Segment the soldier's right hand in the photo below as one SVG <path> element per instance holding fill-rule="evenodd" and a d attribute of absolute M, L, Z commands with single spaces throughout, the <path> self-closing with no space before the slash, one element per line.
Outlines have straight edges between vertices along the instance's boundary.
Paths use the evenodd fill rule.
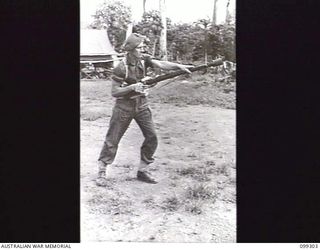
<path fill-rule="evenodd" d="M 132 89 L 133 90 L 139 93 L 143 93 L 144 91 L 143 83 L 140 82 L 130 85 Z"/>

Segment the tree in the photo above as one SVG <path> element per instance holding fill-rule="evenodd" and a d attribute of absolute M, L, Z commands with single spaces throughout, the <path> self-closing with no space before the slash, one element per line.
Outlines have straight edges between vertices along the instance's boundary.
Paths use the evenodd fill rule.
<path fill-rule="evenodd" d="M 226 25 L 222 25 L 220 30 L 220 34 L 222 42 L 221 51 L 222 55 L 224 55 L 227 61 L 228 60 L 234 62 L 236 61 L 235 48 L 235 25 L 233 24 L 224 24 Z"/>
<path fill-rule="evenodd" d="M 167 60 L 167 24 L 166 19 L 167 21 L 166 15 L 166 11 L 165 0 L 159 0 L 159 5 L 161 20 L 162 27 L 160 37 L 160 58 L 163 60 Z"/>
<path fill-rule="evenodd" d="M 152 50 L 148 51 L 150 53 L 154 56 L 159 55 L 157 45 L 159 40 L 162 27 L 161 21 L 160 12 L 155 10 L 150 10 L 152 11 L 145 12 L 142 17 L 141 21 L 134 26 L 134 32 L 144 35 L 148 37 L 149 43 L 152 47 L 148 48 Z"/>
<path fill-rule="evenodd" d="M 169 24 L 167 32 L 167 42 L 168 56 L 170 56 L 170 60 L 177 61 L 183 63 L 189 63 L 194 60 L 203 60 L 205 44 L 204 43 L 204 35 L 205 35 L 203 27 L 199 24 L 195 23 L 191 24 L 187 23 L 181 23 L 179 24 Z"/>
<path fill-rule="evenodd" d="M 230 2 L 230 0 L 227 1 L 226 10 L 226 21 L 225 19 L 226 24 L 229 24 L 230 22 L 230 17 L 231 19 L 230 14 L 229 8 Z"/>
<path fill-rule="evenodd" d="M 213 12 L 212 23 L 214 25 L 218 24 L 217 23 L 217 1 L 219 0 L 214 0 Z"/>
<path fill-rule="evenodd" d="M 146 0 L 143 0 L 143 13 L 144 15 L 146 11 L 146 7 L 145 9 L 146 5 Z"/>
<path fill-rule="evenodd" d="M 117 51 L 120 51 L 124 41 L 125 41 L 127 29 L 129 24 L 131 23 L 131 8 L 125 5 L 122 1 L 116 0 L 108 0 L 101 5 L 99 9 L 98 8 L 93 16 L 94 22 L 88 27 L 98 29 L 107 29 L 108 31 L 109 38 L 111 42 Z"/>
<path fill-rule="evenodd" d="M 203 44 L 204 50 L 204 60 L 206 64 L 208 60 L 208 40 L 207 36 L 208 30 L 206 29 L 208 29 L 210 24 L 210 20 L 208 19 L 200 19 L 198 22 L 198 24 L 202 25 L 204 30 L 204 40 Z"/>

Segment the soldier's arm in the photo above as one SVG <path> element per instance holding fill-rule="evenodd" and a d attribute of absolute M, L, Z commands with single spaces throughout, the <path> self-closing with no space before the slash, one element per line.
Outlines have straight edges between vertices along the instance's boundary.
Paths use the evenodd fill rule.
<path fill-rule="evenodd" d="M 118 98 L 116 97 L 121 97 L 133 91 L 141 90 L 139 89 L 142 88 L 142 83 L 138 83 L 130 85 L 124 87 L 120 86 L 122 85 L 122 82 L 117 81 L 113 79 L 112 80 L 112 85 L 111 94 L 112 96 Z"/>
<path fill-rule="evenodd" d="M 152 59 L 151 61 L 152 65 L 161 69 L 166 70 L 182 70 L 190 74 L 191 74 L 191 71 L 187 69 L 192 67 L 194 66 L 189 65 L 185 65 L 171 62 L 165 61 L 156 60 Z"/>
<path fill-rule="evenodd" d="M 123 62 L 119 64 L 113 69 L 113 74 L 111 78 L 112 79 L 112 83 L 111 94 L 113 97 L 121 97 L 133 91 L 135 91 L 139 90 L 137 84 L 128 85 L 122 84 L 124 83 L 125 75 L 125 70 Z M 142 85 L 141 82 L 140 85 Z"/>

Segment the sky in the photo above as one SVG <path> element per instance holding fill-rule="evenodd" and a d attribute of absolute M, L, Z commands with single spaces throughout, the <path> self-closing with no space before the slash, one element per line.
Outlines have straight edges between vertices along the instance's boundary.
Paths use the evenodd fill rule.
<path fill-rule="evenodd" d="M 212 18 L 213 4 L 214 0 L 166 0 L 166 7 L 167 15 L 174 23 L 183 22 L 193 22 L 199 19 L 204 18 Z M 80 0 L 80 11 L 81 25 L 86 26 L 92 22 L 92 16 L 101 3 L 102 3 L 106 0 Z M 131 6 L 133 19 L 138 22 L 141 17 L 143 10 L 142 0 L 125 0 L 125 5 Z M 226 8 L 227 0 L 217 0 L 217 22 L 220 23 L 225 19 Z M 146 0 L 146 10 L 159 9 L 159 0 Z M 235 0 L 230 0 L 230 4 L 229 8 L 231 12 L 235 11 Z"/>

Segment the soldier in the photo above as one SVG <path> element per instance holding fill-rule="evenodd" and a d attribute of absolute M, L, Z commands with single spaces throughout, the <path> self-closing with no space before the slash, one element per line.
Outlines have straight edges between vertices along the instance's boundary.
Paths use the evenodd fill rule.
<path fill-rule="evenodd" d="M 98 177 L 95 182 L 99 186 L 107 186 L 106 171 L 106 167 L 114 161 L 117 151 L 119 142 L 133 119 L 137 122 L 143 134 L 145 139 L 141 147 L 139 168 L 137 174 L 137 179 L 144 182 L 154 184 L 158 182 L 152 177 L 148 171 L 148 165 L 154 161 L 153 156 L 157 147 L 158 142 L 151 112 L 148 106 L 147 95 L 140 80 L 145 77 L 147 67 L 157 67 L 166 70 L 183 70 L 190 74 L 191 73 L 187 68 L 191 66 L 164 61 L 154 60 L 150 56 L 143 54 L 145 45 L 144 43 L 145 37 L 135 33 L 132 33 L 125 42 L 124 47 L 126 54 L 124 60 L 119 63 L 113 70 L 111 95 L 116 98 L 112 116 L 110 120 L 109 127 L 98 161 Z"/>

